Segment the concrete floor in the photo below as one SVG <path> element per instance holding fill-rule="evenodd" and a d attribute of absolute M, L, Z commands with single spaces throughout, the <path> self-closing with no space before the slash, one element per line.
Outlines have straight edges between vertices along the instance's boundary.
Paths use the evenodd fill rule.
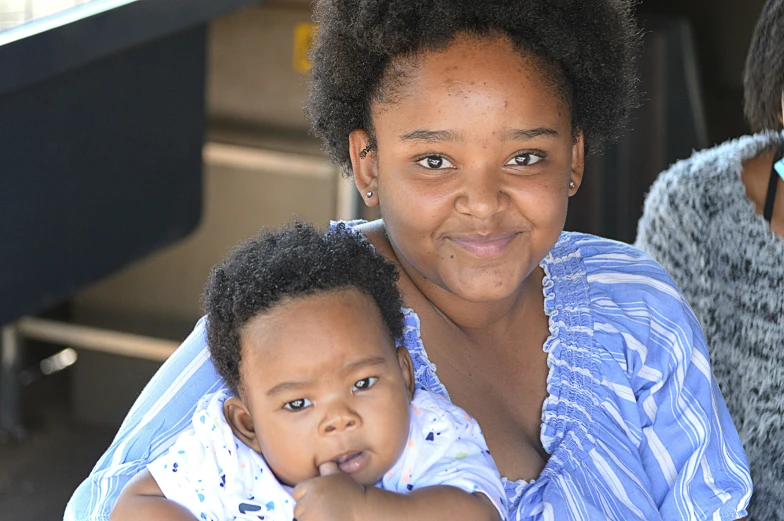
<path fill-rule="evenodd" d="M 71 413 L 70 386 L 71 368 L 33 383 L 24 389 L 24 406 L 26 437 L 21 440 L 0 439 L 0 521 L 52 521 L 61 520 L 65 506 L 73 491 L 89 473 L 92 467 L 111 441 L 116 429 L 76 421 Z"/>

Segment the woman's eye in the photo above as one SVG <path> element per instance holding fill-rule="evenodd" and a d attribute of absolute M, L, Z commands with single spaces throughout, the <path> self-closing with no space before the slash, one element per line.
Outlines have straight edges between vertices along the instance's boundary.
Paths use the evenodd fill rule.
<path fill-rule="evenodd" d="M 378 379 L 378 377 L 369 377 L 358 381 L 355 383 L 352 389 L 353 392 L 360 391 L 368 389 L 374 385 Z"/>
<path fill-rule="evenodd" d="M 516 156 L 509 161 L 505 166 L 529 166 L 533 165 L 537 163 L 543 159 L 542 157 L 536 154 L 532 153 L 521 153 Z"/>
<path fill-rule="evenodd" d="M 293 411 L 299 411 L 304 409 L 312 405 L 312 403 L 309 399 L 305 398 L 301 398 L 299 399 L 293 400 L 284 404 L 284 408 Z"/>
<path fill-rule="evenodd" d="M 417 161 L 418 164 L 428 169 L 437 169 L 454 168 L 454 165 L 450 161 L 443 157 L 438 155 L 429 155 Z"/>

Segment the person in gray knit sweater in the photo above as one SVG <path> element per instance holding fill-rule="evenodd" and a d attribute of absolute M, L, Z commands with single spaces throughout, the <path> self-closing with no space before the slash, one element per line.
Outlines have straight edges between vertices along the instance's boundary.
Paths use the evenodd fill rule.
<path fill-rule="evenodd" d="M 674 164 L 657 178 L 646 199 L 635 245 L 659 261 L 682 289 L 705 330 L 715 375 L 746 450 L 754 485 L 749 520 L 784 520 L 784 183 L 782 93 L 784 86 L 784 0 L 768 0 L 758 21 L 747 58 L 744 78 L 745 114 L 755 134 L 732 140 Z"/>

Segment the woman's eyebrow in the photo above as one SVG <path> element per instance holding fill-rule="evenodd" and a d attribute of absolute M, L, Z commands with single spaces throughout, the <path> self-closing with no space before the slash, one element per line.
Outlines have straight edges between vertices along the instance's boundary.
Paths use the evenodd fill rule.
<path fill-rule="evenodd" d="M 558 137 L 559 133 L 554 129 L 547 127 L 539 127 L 531 129 L 511 129 L 504 132 L 502 139 L 506 141 L 513 140 L 519 140 L 532 139 L 541 136 L 547 136 Z"/>
<path fill-rule="evenodd" d="M 417 130 L 399 136 L 401 141 L 412 141 L 429 143 L 440 142 L 459 142 L 463 139 L 459 132 L 448 130 Z M 538 127 L 531 129 L 514 129 L 508 130 L 502 135 L 502 139 L 506 141 L 531 139 L 542 136 L 547 136 L 558 137 L 559 133 L 554 129 L 547 127 Z"/>
<path fill-rule="evenodd" d="M 459 133 L 451 130 L 439 130 L 435 131 L 425 130 L 417 130 L 401 135 L 400 137 L 401 141 L 416 141 L 429 143 L 436 142 L 457 142 L 461 141 L 461 137 Z"/>

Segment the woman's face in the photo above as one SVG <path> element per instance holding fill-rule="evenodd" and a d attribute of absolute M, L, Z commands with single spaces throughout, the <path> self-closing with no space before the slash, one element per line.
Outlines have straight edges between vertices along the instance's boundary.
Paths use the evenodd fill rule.
<path fill-rule="evenodd" d="M 540 60 L 519 54 L 506 39 L 460 36 L 446 50 L 426 53 L 413 60 L 389 101 L 375 103 L 372 112 L 377 150 L 361 160 L 358 153 L 366 146 L 368 136 L 363 130 L 351 134 L 351 153 L 356 182 L 362 194 L 373 191 L 368 204 L 379 204 L 388 237 L 403 267 L 418 283 L 433 284 L 465 300 L 476 302 L 499 300 L 511 295 L 553 247 L 564 226 L 568 197 L 579 187 L 583 166 L 582 135 L 573 140 L 569 106 L 558 93 Z"/>

